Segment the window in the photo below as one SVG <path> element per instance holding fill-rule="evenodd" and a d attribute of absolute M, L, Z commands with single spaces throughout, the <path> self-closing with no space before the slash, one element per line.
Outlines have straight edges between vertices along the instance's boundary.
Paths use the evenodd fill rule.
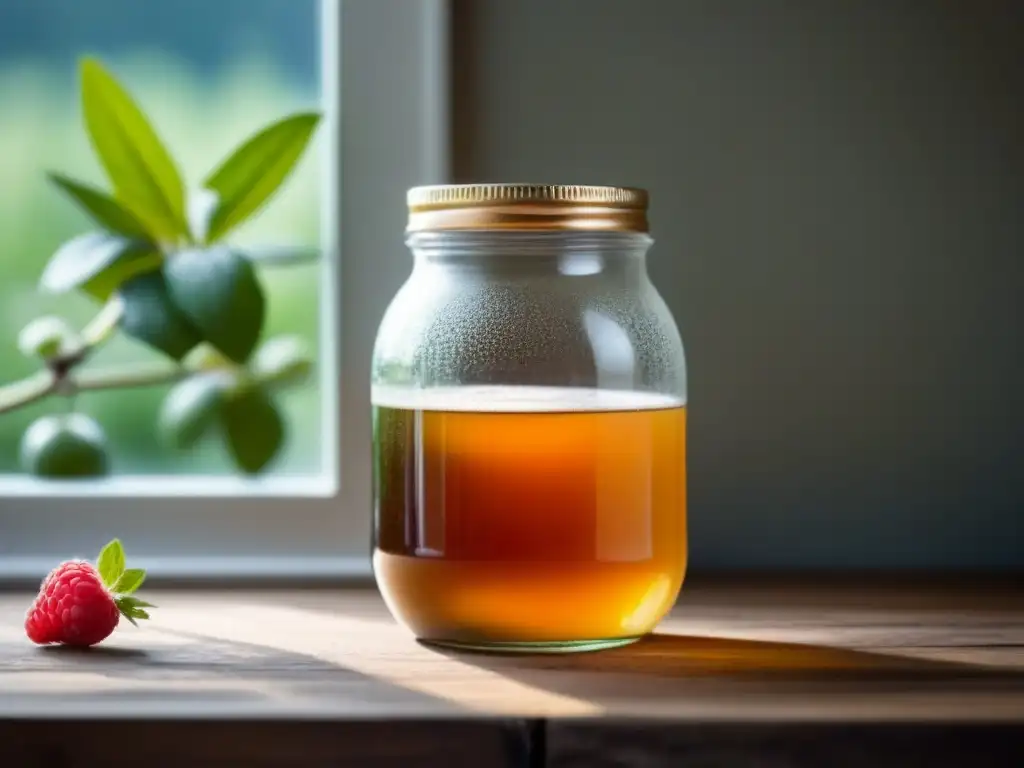
<path fill-rule="evenodd" d="M 232 241 L 247 245 L 300 245 L 320 249 L 320 262 L 288 270 L 262 271 L 269 309 L 263 336 L 300 335 L 316 349 L 315 380 L 282 396 L 289 441 L 271 470 L 257 480 L 242 480 L 217 444 L 191 453 L 172 452 L 156 438 L 156 418 L 165 389 L 84 393 L 81 406 L 107 429 L 115 465 L 109 480 L 95 482 L 36 480 L 18 472 L 18 442 L 31 418 L 64 406 L 52 399 L 0 417 L 0 577 L 36 577 L 61 557 L 91 554 L 114 535 L 123 538 L 133 557 L 158 576 L 332 576 L 367 573 L 370 534 L 369 361 L 378 319 L 411 265 L 402 242 L 405 188 L 446 179 L 446 20 L 443 0 L 389 3 L 360 0 L 248 0 L 173 0 L 152 6 L 126 0 L 38 0 L 0 5 L 0 167 L 4 167 L 6 194 L 0 194 L 0 335 L 0 365 L 5 383 L 29 372 L 30 364 L 14 348 L 19 327 L 36 315 L 57 313 L 79 324 L 96 310 L 86 299 L 40 296 L 33 288 L 54 247 L 89 225 L 44 179 L 49 168 L 100 183 L 103 175 L 90 154 L 77 105 L 76 59 L 91 53 L 111 68 L 148 114 L 190 181 L 197 181 L 231 149 L 268 122 L 300 109 L 318 108 L 324 116 L 312 145 L 276 197 Z M 89 366 L 137 360 L 149 353 L 132 341 L 117 339 L 89 362 Z"/>
<path fill-rule="evenodd" d="M 86 137 L 80 113 L 78 62 L 83 53 L 95 57 L 131 91 L 174 156 L 186 184 L 203 179 L 236 145 L 259 128 L 290 113 L 321 109 L 318 3 L 310 0 L 282 4 L 279 0 L 176 0 L 151 6 L 128 0 L 91 0 L 77 4 L 61 0 L 0 5 L 0 28 L 7 32 L 0 63 L 4 109 L 0 112 L 1 162 L 7 182 L 0 193 L 2 303 L 5 311 L 0 326 L 8 342 L 0 346 L 0 367 L 7 381 L 31 374 L 40 366 L 13 345 L 18 329 L 40 315 L 56 313 L 81 329 L 97 311 L 98 304 L 77 290 L 55 296 L 37 288 L 45 264 L 63 243 L 96 227 L 94 221 L 45 178 L 53 170 L 104 189 L 110 186 Z M 171 385 L 80 393 L 75 408 L 97 420 L 109 439 L 112 467 L 117 476 L 234 475 L 232 463 L 216 440 L 203 441 L 192 450 L 169 450 L 158 437 L 154 418 Z M 319 248 L 325 141 L 319 132 L 296 168 L 267 207 L 231 235 L 230 242 L 244 250 L 282 242 L 311 249 Z M 263 283 L 269 312 L 264 327 L 264 337 L 292 334 L 315 343 L 319 325 L 318 275 L 322 265 L 316 264 L 264 273 Z M 314 477 L 321 475 L 323 395 L 331 395 L 313 382 L 281 398 L 292 436 L 271 468 L 274 475 Z M 19 473 L 18 442 L 32 420 L 65 406 L 52 398 L 5 414 L 0 426 L 0 474 Z M 166 356 L 121 332 L 100 348 L 89 363 L 95 369 L 158 367 Z"/>

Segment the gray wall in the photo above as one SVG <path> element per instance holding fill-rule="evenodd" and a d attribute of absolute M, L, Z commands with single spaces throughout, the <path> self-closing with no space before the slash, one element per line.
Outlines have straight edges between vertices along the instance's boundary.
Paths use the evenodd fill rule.
<path fill-rule="evenodd" d="M 630 184 L 650 188 L 655 237 L 649 269 L 682 326 L 690 368 L 690 527 L 693 566 L 1024 567 L 1024 364 L 1020 303 L 1024 290 L 1024 2 L 781 0 L 464 0 L 455 3 L 455 159 L 459 180 Z"/>

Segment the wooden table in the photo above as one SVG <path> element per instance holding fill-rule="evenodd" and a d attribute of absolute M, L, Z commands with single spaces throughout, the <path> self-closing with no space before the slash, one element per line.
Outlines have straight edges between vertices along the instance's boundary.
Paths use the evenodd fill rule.
<path fill-rule="evenodd" d="M 633 646 L 605 652 L 557 657 L 499 657 L 439 652 L 420 646 L 394 625 L 372 589 L 277 591 L 149 591 L 146 597 L 160 605 L 148 627 L 123 626 L 104 645 L 88 651 L 33 647 L 22 634 L 21 623 L 29 594 L 0 593 L 0 767 L 142 766 L 448 766 L 594 767 L 611 766 L 941 766 L 1024 766 L 1024 595 L 1018 582 L 932 580 L 924 583 L 807 578 L 797 582 L 748 578 L 692 582 L 657 634 Z"/>

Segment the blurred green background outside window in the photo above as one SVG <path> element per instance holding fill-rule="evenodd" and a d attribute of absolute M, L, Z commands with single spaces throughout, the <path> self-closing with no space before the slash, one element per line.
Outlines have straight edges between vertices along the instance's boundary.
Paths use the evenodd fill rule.
<path fill-rule="evenodd" d="M 187 183 L 195 184 L 255 130 L 288 114 L 320 107 L 320 2 L 308 0 L 2 0 L 0 10 L 0 385 L 33 373 L 38 364 L 21 356 L 16 344 L 18 330 L 34 317 L 55 313 L 82 327 L 99 307 L 77 293 L 52 297 L 36 290 L 44 264 L 63 241 L 92 228 L 88 218 L 46 180 L 46 170 L 56 170 L 105 188 L 107 184 L 82 127 L 76 65 L 82 55 L 96 55 L 135 97 L 178 162 Z M 101 423 L 109 437 L 114 474 L 235 474 L 218 443 L 212 442 L 188 454 L 163 446 L 154 425 L 166 387 L 83 393 L 75 406 Z M 325 138 L 318 135 L 292 175 L 266 208 L 232 236 L 238 244 L 318 246 L 320 237 Z M 302 336 L 315 350 L 319 333 L 319 267 L 314 264 L 262 272 L 269 308 L 263 338 L 285 333 Z M 316 375 L 307 385 L 281 399 L 288 430 L 286 449 L 273 466 L 272 474 L 318 474 L 321 466 L 321 396 Z M 0 473 L 19 473 L 18 444 L 25 427 L 40 415 L 67 407 L 60 398 L 52 399 L 0 416 Z M 157 352 L 120 334 L 97 353 L 90 366 L 162 359 Z"/>

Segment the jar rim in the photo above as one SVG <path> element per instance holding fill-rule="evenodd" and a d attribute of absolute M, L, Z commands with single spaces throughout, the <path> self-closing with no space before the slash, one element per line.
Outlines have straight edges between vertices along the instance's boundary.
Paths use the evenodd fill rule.
<path fill-rule="evenodd" d="M 617 186 L 501 183 L 477 183 L 418 186 L 407 191 L 407 203 L 409 214 L 407 232 L 434 230 L 601 231 L 648 232 L 647 211 L 649 196 L 645 189 Z"/>

